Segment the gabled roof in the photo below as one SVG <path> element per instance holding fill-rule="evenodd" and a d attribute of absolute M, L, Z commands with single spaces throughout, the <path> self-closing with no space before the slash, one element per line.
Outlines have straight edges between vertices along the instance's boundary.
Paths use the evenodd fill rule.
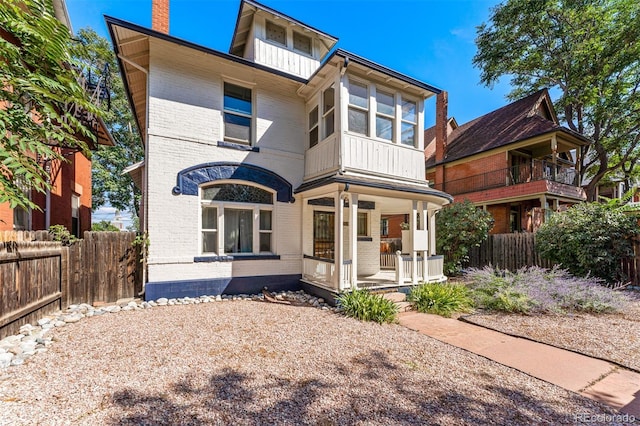
<path fill-rule="evenodd" d="M 454 161 L 479 153 L 484 152 L 535 137 L 554 132 L 563 132 L 584 145 L 590 143 L 589 139 L 580 134 L 560 125 L 547 90 L 543 89 L 462 125 L 455 129 L 448 135 L 446 153 L 443 163 Z M 430 128 L 425 131 L 425 141 L 433 140 L 435 133 L 435 128 Z M 435 165 L 435 153 L 426 159 L 427 168 Z M 428 140 L 427 136 L 432 136 Z"/>
<path fill-rule="evenodd" d="M 324 57 L 333 47 L 337 43 L 338 39 L 313 27 L 303 23 L 291 17 L 253 0 L 242 0 L 240 4 L 238 15 L 230 48 L 229 53 L 239 56 L 243 55 L 254 18 L 254 14 L 258 11 L 260 11 L 274 17 L 291 23 L 305 32 L 310 32 L 315 34 L 324 45 L 322 57 Z"/>

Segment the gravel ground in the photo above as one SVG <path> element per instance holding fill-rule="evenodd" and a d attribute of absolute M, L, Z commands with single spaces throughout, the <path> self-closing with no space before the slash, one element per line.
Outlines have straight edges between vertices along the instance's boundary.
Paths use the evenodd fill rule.
<path fill-rule="evenodd" d="M 464 316 L 467 321 L 503 332 L 528 338 L 555 346 L 568 349 L 588 355 L 610 360 L 640 372 L 640 291 L 628 292 L 632 302 L 622 313 L 597 315 L 587 314 L 553 315 L 483 314 Z"/>
<path fill-rule="evenodd" d="M 316 308 L 248 301 L 162 307 L 93 317 L 54 331 L 55 341 L 48 351 L 35 356 L 24 364 L 0 371 L 0 424 L 22 425 L 95 424 L 119 425 L 162 424 L 232 424 L 236 425 L 289 424 L 345 425 L 460 424 L 575 424 L 573 415 L 583 413 L 594 415 L 615 413 L 609 408 L 565 390 L 399 326 L 364 323 Z"/>

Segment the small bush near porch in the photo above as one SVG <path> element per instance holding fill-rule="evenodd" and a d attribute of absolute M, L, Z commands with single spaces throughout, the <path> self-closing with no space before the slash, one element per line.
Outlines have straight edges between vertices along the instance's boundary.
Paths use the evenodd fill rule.
<path fill-rule="evenodd" d="M 343 313 L 347 316 L 366 321 L 373 321 L 380 324 L 396 322 L 397 318 L 398 308 L 394 302 L 383 297 L 381 295 L 373 294 L 361 288 L 341 294 L 338 298 L 339 306 L 343 309 Z"/>
<path fill-rule="evenodd" d="M 469 290 L 464 284 L 446 283 L 432 283 L 415 286 L 411 289 L 408 296 L 408 300 L 414 303 L 417 310 L 423 313 L 430 313 L 446 317 L 450 317 L 453 313 L 462 312 L 468 312 L 472 309 L 473 303 Z"/>

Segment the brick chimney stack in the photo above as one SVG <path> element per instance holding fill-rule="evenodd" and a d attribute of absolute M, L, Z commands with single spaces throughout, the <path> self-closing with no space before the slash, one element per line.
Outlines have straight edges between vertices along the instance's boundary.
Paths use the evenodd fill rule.
<path fill-rule="evenodd" d="M 447 144 L 447 131 L 448 109 L 448 92 L 443 91 L 437 95 L 436 102 L 436 112 L 435 133 L 436 149 L 435 154 L 436 164 L 442 161 L 446 158 Z"/>
<path fill-rule="evenodd" d="M 152 0 L 152 29 L 161 32 L 168 34 L 169 32 L 169 0 Z"/>

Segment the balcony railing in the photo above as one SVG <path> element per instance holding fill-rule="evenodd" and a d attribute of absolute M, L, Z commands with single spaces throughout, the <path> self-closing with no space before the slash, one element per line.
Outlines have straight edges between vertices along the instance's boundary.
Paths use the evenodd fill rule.
<path fill-rule="evenodd" d="M 446 182 L 433 185 L 434 188 L 444 191 L 452 195 L 455 195 L 508 186 L 543 180 L 547 180 L 577 187 L 579 186 L 579 175 L 575 168 L 564 165 L 559 165 L 543 160 L 534 160 L 527 164 L 523 164 L 499 170 L 484 173 Z"/>

